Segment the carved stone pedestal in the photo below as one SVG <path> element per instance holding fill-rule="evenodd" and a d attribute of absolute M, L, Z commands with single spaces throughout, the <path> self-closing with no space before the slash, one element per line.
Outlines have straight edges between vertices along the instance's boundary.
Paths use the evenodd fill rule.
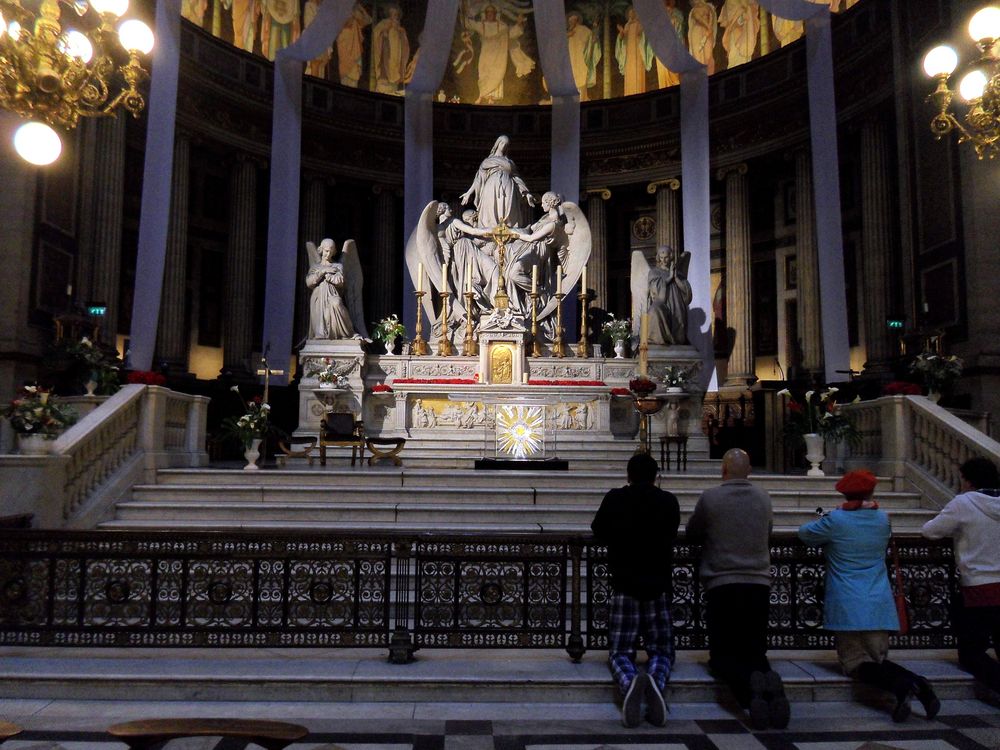
<path fill-rule="evenodd" d="M 300 352 L 298 364 L 303 374 L 299 389 L 299 423 L 295 435 L 314 435 L 318 433 L 321 420 L 326 412 L 352 412 L 358 420 L 362 417 L 362 395 L 364 391 L 364 369 L 365 355 L 358 340 L 309 340 Z M 344 384 L 336 388 L 322 389 L 317 373 L 330 365 L 335 372 L 347 380 Z"/>

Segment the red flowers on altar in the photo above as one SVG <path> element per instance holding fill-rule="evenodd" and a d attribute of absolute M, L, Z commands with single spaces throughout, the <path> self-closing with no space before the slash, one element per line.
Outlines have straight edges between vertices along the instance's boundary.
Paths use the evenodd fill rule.
<path fill-rule="evenodd" d="M 372 393 L 383 393 L 392 392 L 392 388 L 388 385 L 384 383 L 380 383 L 372 386 Z"/>
<path fill-rule="evenodd" d="M 905 381 L 893 381 L 884 386 L 883 395 L 922 395 L 922 389 L 918 384 Z"/>
<path fill-rule="evenodd" d="M 527 385 L 538 386 L 606 386 L 606 382 L 593 380 L 529 380 Z"/>
<path fill-rule="evenodd" d="M 392 384 L 442 384 L 465 385 L 477 384 L 477 380 L 468 378 L 395 378 Z"/>
<path fill-rule="evenodd" d="M 159 386 L 165 385 L 166 379 L 164 375 L 160 373 L 151 371 L 132 371 L 128 373 L 126 380 L 128 384 L 141 384 Z"/>
<path fill-rule="evenodd" d="M 610 392 L 612 396 L 627 397 L 631 395 L 631 391 L 627 388 L 621 387 L 612 388 Z"/>

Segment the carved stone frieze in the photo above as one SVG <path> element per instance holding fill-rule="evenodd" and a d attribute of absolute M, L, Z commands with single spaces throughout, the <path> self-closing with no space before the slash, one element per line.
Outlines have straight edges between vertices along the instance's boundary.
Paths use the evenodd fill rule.
<path fill-rule="evenodd" d="M 476 363 L 466 363 L 438 362 L 422 361 L 410 361 L 409 376 L 414 377 L 447 377 L 472 378 L 476 371 Z"/>
<path fill-rule="evenodd" d="M 595 375 L 594 368 L 588 364 L 587 365 L 559 364 L 552 364 L 548 365 L 530 365 L 530 375 L 532 379 L 592 379 Z"/>

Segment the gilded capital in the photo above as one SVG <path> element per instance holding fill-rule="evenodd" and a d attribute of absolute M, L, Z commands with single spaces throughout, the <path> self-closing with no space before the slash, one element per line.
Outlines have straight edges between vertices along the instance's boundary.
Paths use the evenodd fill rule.
<path fill-rule="evenodd" d="M 601 188 L 595 188 L 586 190 L 586 194 L 588 197 L 593 196 L 599 196 L 603 200 L 609 200 L 612 194 L 609 188 L 603 187 Z"/>
<path fill-rule="evenodd" d="M 669 179 L 660 180 L 648 183 L 646 189 L 648 194 L 655 195 L 660 188 L 668 188 L 675 191 L 680 190 L 680 180 L 676 178 L 667 178 Z"/>
<path fill-rule="evenodd" d="M 746 175 L 748 171 L 748 165 L 744 162 L 728 165 L 721 167 L 717 170 L 716 179 L 721 181 L 731 174 Z"/>

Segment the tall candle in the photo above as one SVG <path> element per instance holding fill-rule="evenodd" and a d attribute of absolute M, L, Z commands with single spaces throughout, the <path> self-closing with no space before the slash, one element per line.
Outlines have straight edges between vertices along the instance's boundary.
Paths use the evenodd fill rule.
<path fill-rule="evenodd" d="M 421 261 L 418 265 L 417 292 L 423 292 L 423 283 L 424 269 L 423 264 Z"/>
<path fill-rule="evenodd" d="M 562 265 L 557 266 L 556 281 L 556 293 L 561 295 L 562 291 Z"/>
<path fill-rule="evenodd" d="M 585 265 L 583 269 L 582 278 L 581 288 L 581 292 L 586 296 L 587 290 L 587 265 Z"/>
<path fill-rule="evenodd" d="M 649 316 L 648 312 L 641 314 L 640 339 L 642 345 L 648 344 L 648 336 Z"/>
<path fill-rule="evenodd" d="M 537 291 L 538 273 L 538 268 L 537 264 L 532 266 L 532 280 L 531 293 L 536 295 Z"/>
<path fill-rule="evenodd" d="M 466 268 L 466 292 L 471 294 L 472 290 L 472 262 L 470 258 Z"/>
<path fill-rule="evenodd" d="M 449 262 L 445 261 L 442 266 L 442 270 L 441 285 L 439 292 L 444 293 L 448 291 L 448 286 L 447 282 L 448 276 L 448 263 Z"/>

